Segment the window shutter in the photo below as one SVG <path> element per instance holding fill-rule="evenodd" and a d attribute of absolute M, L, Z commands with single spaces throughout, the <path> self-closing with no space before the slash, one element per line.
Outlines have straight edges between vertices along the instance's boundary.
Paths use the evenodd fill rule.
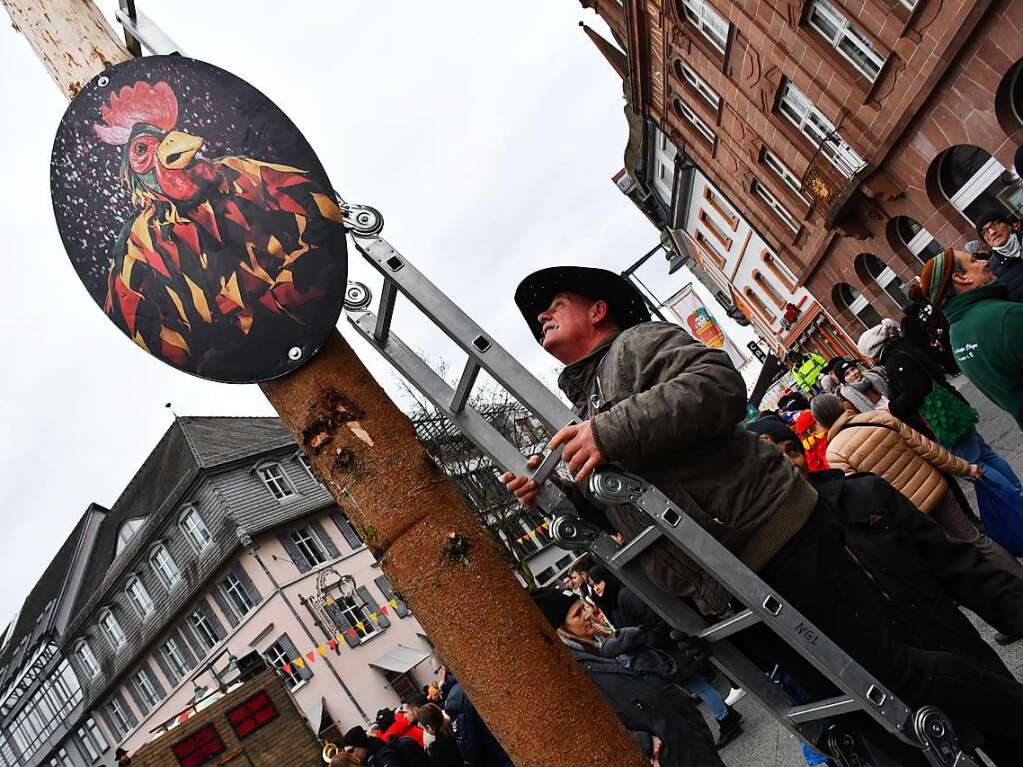
<path fill-rule="evenodd" d="M 232 606 L 229 605 L 220 585 L 212 589 L 210 593 L 215 603 L 227 619 L 232 628 L 238 625 L 239 622 Z"/>
<path fill-rule="evenodd" d="M 205 615 L 218 639 L 221 640 L 225 638 L 226 632 L 223 626 L 209 607 L 208 602 L 202 601 L 197 605 L 197 609 Z"/>
<path fill-rule="evenodd" d="M 148 705 L 136 687 L 136 683 L 134 678 L 131 678 L 126 686 L 130 696 L 144 717 L 149 711 Z"/>
<path fill-rule="evenodd" d="M 289 662 L 301 657 L 297 649 L 288 636 L 284 634 L 276 641 L 288 656 Z M 293 670 L 301 680 L 307 680 L 311 678 L 313 674 L 307 663 L 303 663 L 303 667 L 299 667 L 293 663 Z"/>
<path fill-rule="evenodd" d="M 114 717 L 109 711 L 109 703 L 101 709 L 102 717 L 106 723 L 108 729 L 114 736 L 115 741 L 119 740 L 123 737 L 125 733 L 121 731 Z"/>
<path fill-rule="evenodd" d="M 127 705 L 122 696 L 116 692 L 115 696 L 121 704 L 125 711 L 129 722 L 130 727 L 134 728 L 138 723 L 134 713 Z"/>
<path fill-rule="evenodd" d="M 389 581 L 386 576 L 380 576 L 375 579 L 376 584 L 388 602 L 390 607 L 395 611 L 399 618 L 403 618 L 410 614 L 408 607 L 404 602 L 394 591 Z M 390 603 L 392 599 L 395 603 Z"/>
<path fill-rule="evenodd" d="M 231 567 L 232 574 L 239 580 L 248 595 L 254 604 L 257 604 L 263 599 L 244 569 L 240 565 L 236 564 Z"/>
<path fill-rule="evenodd" d="M 144 667 L 144 672 L 160 699 L 166 698 L 166 693 L 162 685 L 157 677 L 153 672 L 151 668 L 148 665 Z"/>
<path fill-rule="evenodd" d="M 340 553 L 333 541 L 318 522 L 311 522 L 309 526 L 326 550 L 330 558 L 336 558 L 340 556 Z"/>
<path fill-rule="evenodd" d="M 311 569 L 311 565 L 287 533 L 278 537 L 288 556 L 298 569 L 300 573 L 305 573 Z"/>
<path fill-rule="evenodd" d="M 334 603 L 324 605 L 324 609 L 335 624 L 337 631 L 341 633 L 349 647 L 356 647 L 360 643 L 360 639 L 357 633 L 353 632 L 349 633 L 349 629 L 353 628 L 349 622 L 338 604 Z"/>
<path fill-rule="evenodd" d="M 367 607 L 372 612 L 377 613 L 377 623 L 380 628 L 386 628 L 390 626 L 390 620 L 386 615 L 380 612 L 380 606 L 372 596 L 368 588 L 363 586 L 356 589 L 357 593 Z"/>
<path fill-rule="evenodd" d="M 336 510 L 331 513 L 331 517 L 342 534 L 349 546 L 354 550 L 360 548 L 363 544 L 362 540 L 343 511 Z"/>
<path fill-rule="evenodd" d="M 161 644 L 154 654 L 158 666 L 163 673 L 173 686 L 179 682 L 179 678 L 171 666 L 167 661 L 165 655 L 165 650 Z"/>

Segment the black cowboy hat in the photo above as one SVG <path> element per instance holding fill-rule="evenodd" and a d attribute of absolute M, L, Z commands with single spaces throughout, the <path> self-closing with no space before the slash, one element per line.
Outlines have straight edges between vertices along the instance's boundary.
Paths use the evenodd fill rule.
<path fill-rule="evenodd" d="M 602 300 L 607 302 L 610 314 L 617 326 L 622 330 L 650 320 L 651 316 L 643 296 L 631 281 L 611 271 L 597 268 L 570 266 L 559 266 L 542 269 L 525 277 L 515 291 L 514 299 L 534 336 L 542 343 L 542 328 L 537 319 L 538 315 L 549 307 L 555 295 L 562 292 L 576 293 L 593 300 Z"/>

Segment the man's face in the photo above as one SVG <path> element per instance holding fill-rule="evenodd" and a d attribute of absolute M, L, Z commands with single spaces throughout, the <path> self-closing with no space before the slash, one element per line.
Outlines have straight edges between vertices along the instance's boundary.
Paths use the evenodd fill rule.
<path fill-rule="evenodd" d="M 780 444 L 783 453 L 788 460 L 794 466 L 804 475 L 808 473 L 807 470 L 805 455 L 801 445 L 796 442 L 788 441 Z"/>
<path fill-rule="evenodd" d="M 564 292 L 556 295 L 547 309 L 539 314 L 537 318 L 543 333 L 542 342 L 543 348 L 564 364 L 570 364 L 582 358 L 591 351 L 600 334 L 596 327 L 600 319 L 596 317 L 598 305 L 604 302 L 596 302 L 574 293 Z"/>
<path fill-rule="evenodd" d="M 575 601 L 569 610 L 562 626 L 563 630 L 572 636 L 583 640 L 592 641 L 595 631 L 592 617 L 592 609 L 580 599 Z"/>
<path fill-rule="evenodd" d="M 984 226 L 981 231 L 981 235 L 986 243 L 992 247 L 999 247 L 1005 244 L 1010 234 L 1010 227 L 1008 223 L 1001 221 L 992 221 Z"/>
<path fill-rule="evenodd" d="M 863 376 L 858 367 L 849 367 L 844 373 L 844 378 L 847 384 L 854 384 L 863 380 Z"/>
<path fill-rule="evenodd" d="M 579 589 L 587 579 L 587 575 L 585 572 L 578 570 L 571 570 L 568 576 L 568 580 L 571 589 Z"/>
<path fill-rule="evenodd" d="M 981 287 L 991 283 L 995 278 L 988 268 L 988 261 L 975 254 L 970 254 L 963 251 L 955 251 L 955 258 L 958 272 L 953 275 L 953 280 L 958 287 L 959 292 Z"/>

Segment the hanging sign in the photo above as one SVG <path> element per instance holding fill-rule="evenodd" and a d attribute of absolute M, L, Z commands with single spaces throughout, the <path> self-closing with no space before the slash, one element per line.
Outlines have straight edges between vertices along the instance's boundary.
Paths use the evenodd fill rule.
<path fill-rule="evenodd" d="M 338 321 L 346 289 L 347 253 L 339 208 L 326 173 L 300 131 L 266 96 L 239 78 L 206 63 L 179 56 L 154 56 L 129 60 L 106 71 L 86 84 L 72 101 L 58 129 L 51 160 L 51 195 L 58 227 L 70 259 L 87 290 L 109 319 L 141 348 L 178 369 L 204 378 L 239 383 L 272 379 L 303 365 L 318 350 Z"/>
<path fill-rule="evenodd" d="M 695 292 L 689 283 L 667 303 L 682 324 L 695 339 L 704 343 L 707 347 L 724 350 L 737 369 L 741 369 L 749 360 L 731 341 Z"/>

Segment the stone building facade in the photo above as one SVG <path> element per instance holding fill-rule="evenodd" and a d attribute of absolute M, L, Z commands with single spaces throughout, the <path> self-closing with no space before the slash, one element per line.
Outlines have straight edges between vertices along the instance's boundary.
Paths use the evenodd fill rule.
<path fill-rule="evenodd" d="M 1023 140 L 1023 4 L 1009 0 L 736 0 L 580 0 L 608 23 L 616 44 L 603 40 L 601 51 L 624 77 L 626 100 L 636 113 L 652 120 L 765 239 L 789 272 L 852 337 L 883 316 L 898 316 L 907 285 L 932 252 L 974 238 L 973 223 L 983 212 L 997 208 L 1023 215 L 1023 191 L 1010 171 L 1014 150 Z"/>

